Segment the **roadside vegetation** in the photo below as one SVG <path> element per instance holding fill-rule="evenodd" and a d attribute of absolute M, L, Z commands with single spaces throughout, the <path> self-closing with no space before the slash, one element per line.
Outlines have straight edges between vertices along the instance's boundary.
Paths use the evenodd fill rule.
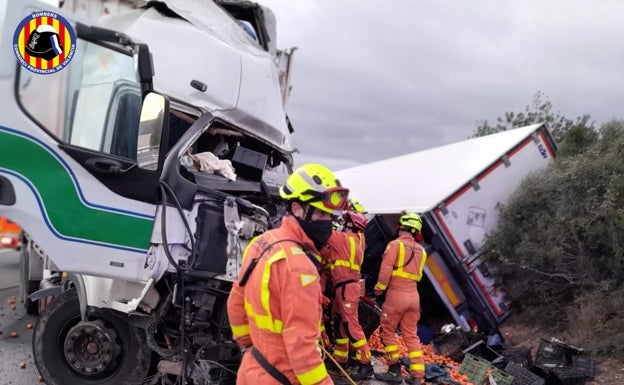
<path fill-rule="evenodd" d="M 540 122 L 546 122 L 558 145 L 557 159 L 548 168 L 527 178 L 505 206 L 501 206 L 499 226 L 488 238 L 482 250 L 486 258 L 495 267 L 496 274 L 517 310 L 516 318 L 554 332 L 563 333 L 595 355 L 624 359 L 624 209 L 624 121 L 615 119 L 595 127 L 588 114 L 571 120 L 552 111 L 552 105 L 543 94 L 537 92 L 532 104 L 520 113 L 508 112 L 493 125 L 485 121 L 478 124 L 474 137 Z"/>

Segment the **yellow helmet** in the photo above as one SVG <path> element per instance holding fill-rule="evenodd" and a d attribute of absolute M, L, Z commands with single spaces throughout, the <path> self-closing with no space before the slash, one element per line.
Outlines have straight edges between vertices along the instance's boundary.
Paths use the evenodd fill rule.
<path fill-rule="evenodd" d="M 349 201 L 349 210 L 352 211 L 364 214 L 368 213 L 367 212 L 364 206 L 358 201 L 352 198 L 350 198 Z"/>
<path fill-rule="evenodd" d="M 349 205 L 348 198 L 348 194 L 349 190 L 341 186 L 339 181 L 329 169 L 319 164 L 310 163 L 301 166 L 294 171 L 287 179 L 285 185 L 280 188 L 279 193 L 282 198 L 288 200 L 294 200 L 309 204 L 314 207 L 322 211 L 335 215 L 340 215 L 343 210 L 347 210 Z"/>
<path fill-rule="evenodd" d="M 420 232 L 422 228 L 422 221 L 420 217 L 417 213 L 405 213 L 400 217 L 399 222 L 400 226 L 409 228 L 416 231 Z"/>

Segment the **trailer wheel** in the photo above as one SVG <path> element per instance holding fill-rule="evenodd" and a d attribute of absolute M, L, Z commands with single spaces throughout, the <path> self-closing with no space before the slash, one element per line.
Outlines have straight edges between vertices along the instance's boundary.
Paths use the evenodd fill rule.
<path fill-rule="evenodd" d="M 22 298 L 24 305 L 27 314 L 34 315 L 39 314 L 38 304 L 37 301 L 31 301 L 28 296 L 40 289 L 40 281 L 36 280 L 29 280 L 30 262 L 30 253 L 33 251 L 31 242 L 26 237 L 22 236 L 20 257 L 21 287 Z"/>
<path fill-rule="evenodd" d="M 35 363 L 45 382 L 50 385 L 88 385 L 92 384 L 105 385 L 126 385 L 142 383 L 148 373 L 151 355 L 146 343 L 144 331 L 134 327 L 122 317 L 107 309 L 98 309 L 89 315 L 87 321 L 81 321 L 78 298 L 75 290 L 69 290 L 55 297 L 42 313 L 35 327 L 33 337 L 33 350 Z"/>

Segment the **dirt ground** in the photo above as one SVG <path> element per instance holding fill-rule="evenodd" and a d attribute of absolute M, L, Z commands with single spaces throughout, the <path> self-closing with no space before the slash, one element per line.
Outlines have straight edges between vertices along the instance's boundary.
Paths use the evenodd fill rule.
<path fill-rule="evenodd" d="M 549 339 L 554 337 L 568 344 L 574 345 L 574 341 L 567 340 L 561 336 L 551 334 L 536 327 L 528 326 L 525 323 L 521 324 L 512 320 L 508 320 L 499 328 L 504 337 L 508 347 L 520 348 L 531 348 L 532 356 L 535 357 L 541 338 Z M 606 359 L 596 358 L 596 375 L 592 382 L 588 381 L 585 385 L 609 385 L 624 384 L 624 362 L 610 358 Z"/>

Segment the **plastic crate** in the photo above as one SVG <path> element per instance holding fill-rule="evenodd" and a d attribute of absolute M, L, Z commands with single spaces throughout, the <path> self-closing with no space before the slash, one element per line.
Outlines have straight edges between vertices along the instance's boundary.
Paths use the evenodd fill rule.
<path fill-rule="evenodd" d="M 380 324 L 381 311 L 376 307 L 360 299 L 358 309 L 358 318 L 363 331 L 367 339 L 373 334 Z"/>
<path fill-rule="evenodd" d="M 584 385 L 586 381 L 586 377 L 582 374 L 570 367 L 558 367 L 550 369 L 551 374 L 558 379 L 561 385 Z"/>
<path fill-rule="evenodd" d="M 476 385 L 481 385 L 485 379 L 486 373 L 491 367 L 489 362 L 481 358 L 475 356 L 471 354 L 466 354 L 459 369 L 459 373 L 467 376 L 469 381 Z"/>
<path fill-rule="evenodd" d="M 452 333 L 444 334 L 435 338 L 432 342 L 432 347 L 435 353 L 439 355 L 445 356 L 457 362 L 461 362 L 464 356 L 463 350 L 469 344 L 463 331 L 457 331 Z"/>
<path fill-rule="evenodd" d="M 560 342 L 541 339 L 536 355 L 535 362 L 537 366 L 548 369 L 563 366 L 567 366 L 571 365 L 573 355 L 578 354 L 580 351 L 572 346 L 564 344 Z"/>
<path fill-rule="evenodd" d="M 504 357 L 489 347 L 484 341 L 479 341 L 462 350 L 464 355 L 469 353 L 473 355 L 484 359 L 494 364 L 502 364 L 504 361 Z"/>
<path fill-rule="evenodd" d="M 514 377 L 511 385 L 545 385 L 545 379 L 532 372 L 527 368 L 522 366 L 515 362 L 511 361 L 507 363 L 505 368 L 505 372 L 510 375 Z"/>
<path fill-rule="evenodd" d="M 530 348 L 509 348 L 505 349 L 501 352 L 504 358 L 506 363 L 513 362 L 520 365 L 525 368 L 530 368 L 533 364 L 532 356 Z"/>
<path fill-rule="evenodd" d="M 495 381 L 496 385 L 512 385 L 514 380 L 514 376 L 503 371 L 496 368 L 495 368 L 489 373 L 489 377 L 490 377 Z M 491 383 L 488 381 L 486 381 L 486 385 L 487 384 Z"/>
<path fill-rule="evenodd" d="M 571 367 L 578 372 L 584 375 L 588 380 L 593 380 L 596 370 L 596 361 L 590 358 L 581 356 L 572 356 L 572 363 Z"/>

